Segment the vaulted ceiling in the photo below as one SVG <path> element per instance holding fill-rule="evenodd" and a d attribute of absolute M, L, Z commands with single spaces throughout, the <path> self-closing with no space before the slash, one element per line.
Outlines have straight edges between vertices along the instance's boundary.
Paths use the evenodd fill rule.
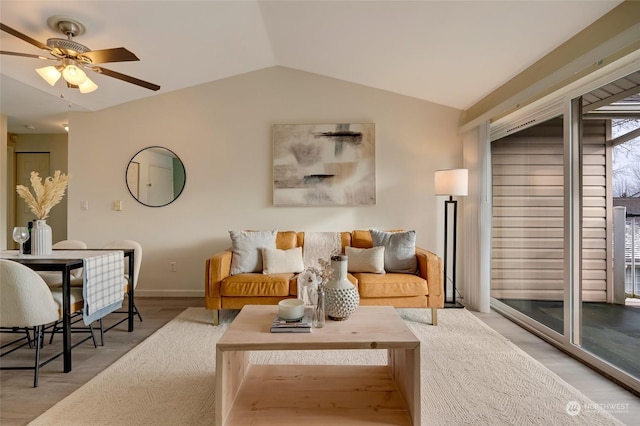
<path fill-rule="evenodd" d="M 47 18 L 58 15 L 70 17 L 84 24 L 86 33 L 74 39 L 93 50 L 124 47 L 136 54 L 141 61 L 104 64 L 108 69 L 160 85 L 158 92 L 89 71 L 89 76 L 100 88 L 94 92 L 83 95 L 59 82 L 52 88 L 33 70 L 51 63 L 28 57 L 0 55 L 0 110 L 8 119 L 9 131 L 13 133 L 60 133 L 69 111 L 94 111 L 142 98 L 161 94 L 273 66 L 285 66 L 405 95 L 464 110 L 491 92 L 618 5 L 618 1 L 218 1 L 1 1 L 0 22 L 43 43 L 51 37 L 64 37 L 47 26 Z M 0 50 L 41 55 L 40 49 L 3 31 L 0 35 Z"/>

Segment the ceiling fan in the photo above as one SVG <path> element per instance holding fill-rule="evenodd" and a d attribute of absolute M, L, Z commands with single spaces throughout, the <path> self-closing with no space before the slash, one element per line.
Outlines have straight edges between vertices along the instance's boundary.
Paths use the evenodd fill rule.
<path fill-rule="evenodd" d="M 58 62 L 58 65 L 35 69 L 39 75 L 53 87 L 61 76 L 70 88 L 78 88 L 81 93 L 90 93 L 99 87 L 88 78 L 83 69 L 89 70 L 155 91 L 159 90 L 161 86 L 95 65 L 112 62 L 138 61 L 139 57 L 123 47 L 99 50 L 93 50 L 73 40 L 73 37 L 81 35 L 85 32 L 85 27 L 79 22 L 71 18 L 60 16 L 52 16 L 46 21 L 49 27 L 67 36 L 67 38 L 51 38 L 44 44 L 0 22 L 0 30 L 12 35 L 47 52 L 51 57 L 16 52 L 0 51 L 0 54 L 18 56 Z"/>

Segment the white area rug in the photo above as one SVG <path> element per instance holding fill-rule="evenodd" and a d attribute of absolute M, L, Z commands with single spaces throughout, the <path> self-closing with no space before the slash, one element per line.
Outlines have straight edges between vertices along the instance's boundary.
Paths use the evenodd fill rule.
<path fill-rule="evenodd" d="M 399 309 L 400 314 L 422 342 L 422 416 L 424 425 L 622 425 L 607 411 L 596 409 L 597 405 L 464 309 L 439 310 L 439 326 L 430 326 L 430 311 L 422 309 Z M 215 401 L 215 344 L 233 318 L 233 312 L 224 311 L 219 328 L 210 325 L 210 313 L 202 308 L 189 308 L 79 389 L 33 421 L 30 425 L 213 425 Z M 278 352 L 258 352 L 252 358 L 253 363 L 310 364 L 386 363 L 386 351 Z"/>

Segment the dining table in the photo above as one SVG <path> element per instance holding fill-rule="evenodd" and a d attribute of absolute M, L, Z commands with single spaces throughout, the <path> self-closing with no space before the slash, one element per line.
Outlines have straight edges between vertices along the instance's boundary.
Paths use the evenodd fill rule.
<path fill-rule="evenodd" d="M 19 255 L 17 250 L 4 250 L 0 253 L 0 257 L 20 263 L 36 271 L 61 272 L 62 276 L 62 311 L 63 357 L 64 373 L 72 371 L 72 355 L 70 298 L 71 300 L 71 276 L 73 270 L 83 268 L 85 259 L 109 252 L 119 251 L 123 252 L 124 257 L 128 260 L 129 282 L 134 282 L 134 249 L 54 249 L 50 255 Z M 127 314 L 128 332 L 134 331 L 134 290 L 133 285 L 129 285 L 127 290 L 128 302 Z"/>

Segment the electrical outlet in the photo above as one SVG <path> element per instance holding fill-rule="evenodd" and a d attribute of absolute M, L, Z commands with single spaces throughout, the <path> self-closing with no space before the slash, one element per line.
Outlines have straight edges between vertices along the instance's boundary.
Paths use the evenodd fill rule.
<path fill-rule="evenodd" d="M 170 262 L 169 267 L 170 272 L 176 272 L 176 262 Z"/>
<path fill-rule="evenodd" d="M 81 210 L 89 210 L 89 202 L 86 200 L 82 200 L 81 203 Z"/>

